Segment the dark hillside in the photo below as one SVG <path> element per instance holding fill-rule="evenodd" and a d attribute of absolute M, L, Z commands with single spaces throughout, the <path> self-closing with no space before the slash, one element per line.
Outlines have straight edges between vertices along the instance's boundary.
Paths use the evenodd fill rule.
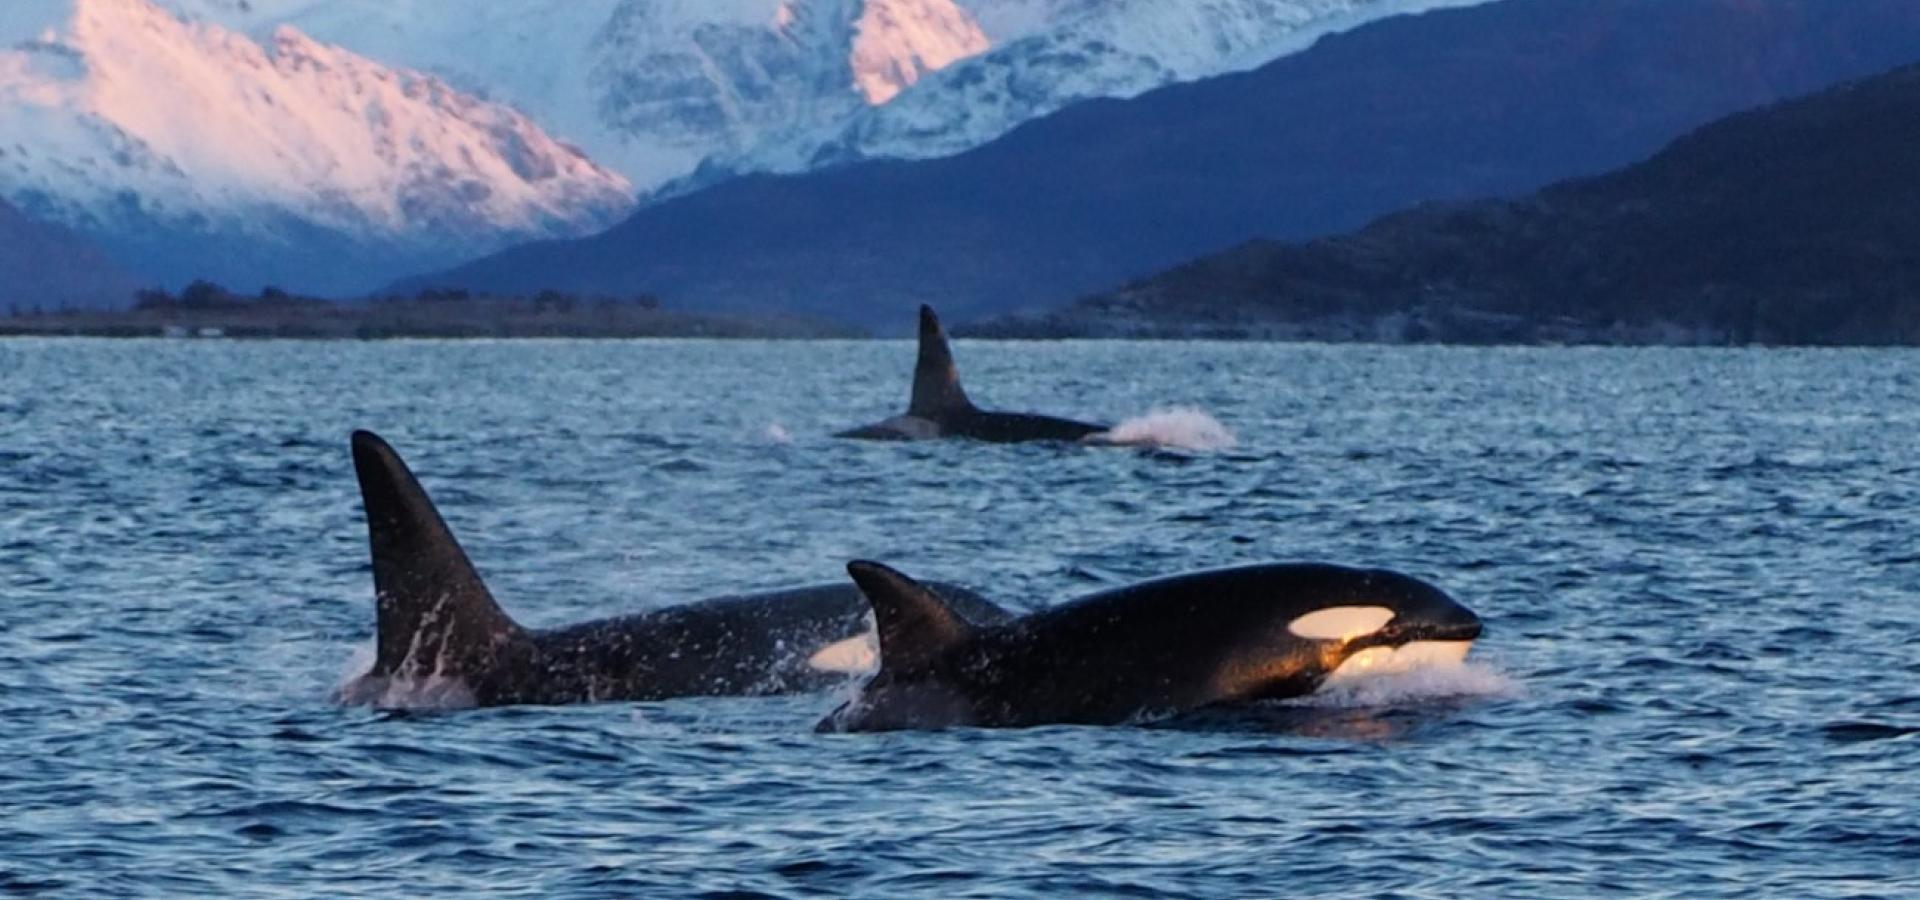
<path fill-rule="evenodd" d="M 1818 344 L 1920 343 L 1920 66 L 1723 120 L 1687 136 L 1648 162 L 1605 176 L 1558 184 L 1519 201 L 1426 206 L 1381 220 L 1350 236 L 1301 244 L 1258 241 L 1084 301 L 1046 319 L 1000 322 L 978 330 L 990 333 L 1215 335 L 1452 340 L 1534 340 Z"/>

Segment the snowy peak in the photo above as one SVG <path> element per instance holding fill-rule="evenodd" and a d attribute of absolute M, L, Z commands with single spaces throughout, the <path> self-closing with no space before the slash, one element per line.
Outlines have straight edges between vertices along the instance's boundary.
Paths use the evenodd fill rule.
<path fill-rule="evenodd" d="M 989 50 L 990 43 L 978 24 L 965 12 L 947 0 L 867 0 L 854 27 L 855 33 L 850 59 L 855 85 L 870 105 L 885 104 L 926 74 Z"/>
<path fill-rule="evenodd" d="M 7 10 L 3 34 L 38 33 L 0 51 L 0 194 L 36 215 L 92 233 L 180 228 L 273 240 L 288 230 L 324 230 L 420 250 L 460 243 L 494 246 L 516 239 L 580 233 L 605 225 L 631 206 L 631 185 L 506 107 L 464 95 L 433 76 L 390 68 L 282 26 L 262 43 L 216 24 L 185 21 L 145 0 L 34 0 Z"/>
<path fill-rule="evenodd" d="M 955 0 L 490 0 L 465 4 L 449 0 L 159 0 L 183 15 L 265 36 L 277 22 L 384 63 L 433 73 L 464 91 L 512 105 L 532 117 L 549 133 L 578 145 L 647 190 L 687 174 L 707 158 L 739 156 L 749 147 L 827 133 L 873 103 L 888 101 L 930 73 L 991 48 L 987 34 Z M 798 166 L 813 152 L 810 145 L 796 148 Z M 1066 0 L 995 0 L 1001 3 L 1054 3 Z"/>
<path fill-rule="evenodd" d="M 433 73 L 465 92 L 509 103 L 650 192 L 672 183 L 671 193 L 743 171 L 802 171 L 833 162 L 875 157 L 925 158 L 956 153 L 997 137 L 1021 123 L 1085 99 L 1132 96 L 1165 84 L 1250 68 L 1306 46 L 1321 35 L 1380 17 L 1481 0 L 484 0 L 158 0 L 185 15 L 267 36 L 276 22 L 389 64 Z"/>
<path fill-rule="evenodd" d="M 619 5 L 591 43 L 589 85 L 604 126 L 641 147 L 663 145 L 696 161 L 798 133 L 809 133 L 853 115 L 862 105 L 884 103 L 927 74 L 988 49 L 988 41 L 969 15 L 947 0 L 627 0 Z"/>
<path fill-rule="evenodd" d="M 969 15 L 950 0 L 626 0 L 616 8 L 594 44 L 602 51 L 597 62 L 616 70 L 641 55 L 671 55 L 701 64 L 702 73 L 733 99 L 750 105 L 765 94 L 741 89 L 750 81 L 766 89 L 769 76 L 781 71 L 805 71 L 807 88 L 831 94 L 855 90 L 872 104 L 883 103 L 927 73 L 989 49 L 989 41 Z"/>
<path fill-rule="evenodd" d="M 1083 100 L 1106 97 L 1130 97 L 1167 84 L 1252 68 L 1311 45 L 1319 37 L 1388 16 L 1444 7 L 1474 5 L 1485 0 L 968 0 L 995 28 L 1030 31 L 932 75 L 885 106 L 865 110 L 840 125 L 839 134 L 815 136 L 822 150 L 814 159 L 923 158 L 954 154 L 994 139 L 1022 123 Z M 782 148 L 761 145 L 726 166 L 736 170 L 788 167 L 793 156 Z"/>

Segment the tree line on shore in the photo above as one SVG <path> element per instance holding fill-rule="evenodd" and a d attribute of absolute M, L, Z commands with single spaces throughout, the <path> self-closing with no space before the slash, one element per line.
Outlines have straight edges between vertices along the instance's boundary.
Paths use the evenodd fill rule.
<path fill-rule="evenodd" d="M 275 286 L 264 287 L 256 294 L 248 295 L 207 280 L 195 280 L 175 293 L 163 287 L 142 288 L 132 295 L 131 311 L 153 313 L 271 311 L 292 311 L 341 305 L 338 301 L 290 292 Z M 409 295 L 391 294 L 372 297 L 367 302 L 377 306 L 394 306 L 412 304 L 443 306 L 452 304 L 488 302 L 530 307 L 532 312 L 568 313 L 587 308 L 609 310 L 624 307 L 658 311 L 663 304 L 658 296 L 644 292 L 624 297 L 606 294 L 584 295 L 550 289 L 527 296 L 501 296 L 475 293 L 464 289 L 427 288 Z M 10 319 L 69 314 L 86 311 L 65 307 L 49 311 L 39 304 L 24 306 L 16 302 L 7 308 Z"/>

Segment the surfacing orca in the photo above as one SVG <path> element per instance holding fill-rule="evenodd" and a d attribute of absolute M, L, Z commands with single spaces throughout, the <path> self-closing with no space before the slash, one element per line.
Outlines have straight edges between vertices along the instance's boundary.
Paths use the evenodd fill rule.
<path fill-rule="evenodd" d="M 852 562 L 847 569 L 873 605 L 879 633 L 881 667 L 858 695 L 819 723 L 821 731 L 867 731 L 953 727 L 1018 727 L 1048 724 L 1121 724 L 1235 703 L 1302 696 L 1333 680 L 1464 658 L 1483 626 L 1474 614 L 1431 584 L 1397 573 L 1318 564 L 1275 564 L 1190 573 L 1105 591 L 995 626 L 972 623 L 936 592 L 879 563 Z"/>
<path fill-rule="evenodd" d="M 653 699 L 706 695 L 759 695 L 815 689 L 872 669 L 875 657 L 869 605 L 855 586 L 842 583 L 712 599 L 548 630 L 528 629 L 516 623 L 499 606 L 426 493 L 399 455 L 378 436 L 361 430 L 352 434 L 352 453 L 366 512 L 376 594 L 377 627 L 376 656 L 370 670 L 339 690 L 342 702 L 384 705 L 483 706 Z M 942 603 L 971 622 L 990 623 L 1012 618 L 1003 609 L 964 589 L 941 584 Z"/>
<path fill-rule="evenodd" d="M 880 422 L 836 433 L 836 437 L 881 440 L 920 440 L 955 437 L 1005 443 L 1029 441 L 1077 441 L 1110 430 L 1105 426 L 1034 414 L 994 412 L 976 408 L 962 388 L 947 338 L 932 307 L 923 304 L 920 309 L 918 356 L 908 412 Z"/>

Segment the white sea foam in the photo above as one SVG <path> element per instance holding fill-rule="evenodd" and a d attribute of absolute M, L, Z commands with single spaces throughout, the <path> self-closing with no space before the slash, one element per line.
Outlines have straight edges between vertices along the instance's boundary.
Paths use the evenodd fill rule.
<path fill-rule="evenodd" d="M 1195 407 L 1166 407 L 1152 410 L 1145 414 L 1126 419 L 1108 431 L 1090 436 L 1085 440 L 1092 443 L 1208 451 L 1228 449 L 1236 445 L 1236 439 L 1232 432 L 1207 412 Z"/>
<path fill-rule="evenodd" d="M 376 646 L 370 641 L 356 647 L 341 671 L 333 696 L 335 701 L 345 705 L 362 705 L 385 709 L 457 709 L 474 707 L 477 701 L 463 679 L 434 673 L 421 677 L 415 676 L 399 677 L 373 676 L 371 670 L 376 657 Z"/>
<path fill-rule="evenodd" d="M 778 422 L 768 424 L 763 433 L 765 438 L 772 443 L 784 445 L 793 443 L 793 434 Z"/>
<path fill-rule="evenodd" d="M 349 705 L 364 705 L 382 709 L 435 710 L 466 709 L 475 707 L 478 703 L 470 688 L 463 679 L 435 674 L 421 678 L 413 677 L 394 678 L 365 676 L 354 679 L 343 685 L 336 696 L 340 702 Z"/>
<path fill-rule="evenodd" d="M 1317 692 L 1288 702 L 1293 705 L 1335 708 L 1383 707 L 1430 699 L 1461 697 L 1512 697 L 1522 694 L 1521 684 L 1482 661 L 1466 661 L 1458 663 L 1426 665 L 1410 669 L 1350 677 L 1330 682 Z"/>

